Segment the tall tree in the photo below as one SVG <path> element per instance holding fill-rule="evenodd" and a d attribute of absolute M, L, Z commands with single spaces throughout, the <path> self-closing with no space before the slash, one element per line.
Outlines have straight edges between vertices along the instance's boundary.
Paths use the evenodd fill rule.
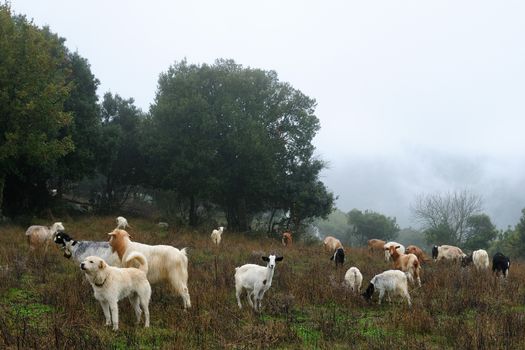
<path fill-rule="evenodd" d="M 60 197 L 63 191 L 65 186 L 69 183 L 81 180 L 85 176 L 94 174 L 96 169 L 97 162 L 96 155 L 96 150 L 100 140 L 101 125 L 99 107 L 97 102 L 98 98 L 96 92 L 99 82 L 92 73 L 88 61 L 76 52 L 67 54 L 67 62 L 70 69 L 70 73 L 67 79 L 71 86 L 71 90 L 67 99 L 64 104 L 64 110 L 72 114 L 72 122 L 61 130 L 63 134 L 70 135 L 74 144 L 74 150 L 58 161 L 58 168 L 54 176 L 58 190 L 58 197 Z"/>
<path fill-rule="evenodd" d="M 382 214 L 372 211 L 366 210 L 363 212 L 357 209 L 352 209 L 347 215 L 349 224 L 352 228 L 351 231 L 355 239 L 358 244 L 365 244 L 370 239 L 375 238 L 387 241 L 392 240 L 396 238 L 400 230 L 395 218 L 388 217 Z"/>
<path fill-rule="evenodd" d="M 29 195 L 38 191 L 45 192 L 46 181 L 59 159 L 73 150 L 73 143 L 69 135 L 63 135 L 59 132 L 71 122 L 71 115 L 64 111 L 63 107 L 70 90 L 67 78 L 66 52 L 63 45 L 63 39 L 49 32 L 47 28 L 39 29 L 24 17 L 12 15 L 9 5 L 0 5 L 0 208 L 5 207 L 3 200 L 5 188 L 10 197 L 9 204 L 12 214 L 28 209 L 33 209 Z M 28 186 L 36 186 L 35 191 L 28 190 Z M 9 189 L 9 183 L 14 184 Z"/>
<path fill-rule="evenodd" d="M 253 214 L 271 207 L 288 210 L 297 210 L 297 218 L 312 213 L 299 208 L 306 207 L 304 198 L 288 196 L 290 181 L 295 176 L 295 182 L 319 187 L 319 191 L 310 193 L 331 206 L 334 198 L 324 187 L 318 186 L 317 175 L 323 166 L 312 159 L 313 148 L 311 141 L 319 127 L 319 122 L 313 113 L 316 102 L 285 83 L 279 82 L 276 73 L 243 67 L 230 60 L 217 60 L 214 65 L 189 65 L 184 61 L 176 64 L 159 77 L 159 87 L 155 102 L 151 109 L 151 125 L 159 132 L 151 134 L 157 136 L 150 149 L 158 151 L 152 153 L 151 162 L 159 166 L 154 177 L 155 182 L 176 190 L 191 203 L 211 201 L 219 205 L 225 211 L 229 229 L 245 231 Z M 312 167 L 308 179 L 301 179 L 299 173 L 309 173 L 300 168 Z M 193 216 L 194 205 L 190 205 L 190 223 Z"/>
<path fill-rule="evenodd" d="M 467 219 L 464 248 L 472 250 L 481 249 L 487 249 L 489 245 L 497 236 L 498 232 L 496 228 L 492 222 L 489 216 L 485 214 L 480 214 L 476 215 L 472 215 Z"/>
<path fill-rule="evenodd" d="M 110 212 L 119 208 L 127 199 L 133 188 L 144 183 L 144 157 L 141 151 L 141 143 L 142 137 L 141 128 L 144 118 L 142 111 L 135 106 L 133 99 L 124 99 L 118 95 L 114 95 L 108 92 L 104 96 L 101 105 L 101 119 L 102 123 L 100 140 L 97 151 L 98 171 L 103 177 L 98 206 L 102 212 Z"/>
<path fill-rule="evenodd" d="M 451 241 L 441 243 L 458 244 L 465 243 L 467 223 L 468 218 L 481 212 L 482 208 L 482 201 L 481 197 L 472 193 L 467 190 L 461 190 L 444 194 L 438 193 L 417 196 L 411 207 L 412 214 L 417 221 L 422 225 L 425 232 L 429 233 L 429 238 L 439 233 L 444 239 L 449 233 Z"/>

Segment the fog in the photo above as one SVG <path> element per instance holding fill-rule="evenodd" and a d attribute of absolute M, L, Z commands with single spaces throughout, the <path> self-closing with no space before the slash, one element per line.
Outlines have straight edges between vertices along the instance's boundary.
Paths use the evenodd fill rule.
<path fill-rule="evenodd" d="M 168 69 L 169 65 L 186 58 L 190 63 L 212 63 L 217 58 L 231 58 L 242 65 L 277 71 L 279 78 L 317 100 L 316 113 L 323 127 L 314 141 L 318 156 L 330 166 L 323 173 L 323 181 L 338 196 L 337 207 L 346 212 L 354 208 L 375 210 L 397 218 L 401 226 L 415 225 L 410 219 L 409 205 L 416 194 L 468 189 L 483 197 L 485 211 L 500 228 L 516 224 L 525 203 L 523 191 L 525 180 L 525 103 L 525 46 L 523 42 L 525 31 L 525 3 L 517 1 L 372 1 L 286 1 L 270 0 L 262 2 L 230 1 L 84 1 L 53 0 L 47 1 L 16 0 L 11 2 L 14 10 L 31 18 L 39 25 L 47 25 L 67 39 L 66 44 L 90 61 L 94 75 L 101 81 L 99 95 L 109 90 L 126 98 L 133 97 L 139 107 L 147 111 L 154 98 L 158 74 Z"/>

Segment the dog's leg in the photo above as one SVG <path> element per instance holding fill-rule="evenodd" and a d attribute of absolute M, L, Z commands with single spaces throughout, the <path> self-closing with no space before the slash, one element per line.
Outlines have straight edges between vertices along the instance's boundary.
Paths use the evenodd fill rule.
<path fill-rule="evenodd" d="M 108 302 L 104 301 L 100 301 L 101 307 L 102 307 L 105 318 L 105 325 L 107 326 L 111 325 L 111 318 L 109 306 Z"/>
<path fill-rule="evenodd" d="M 133 295 L 129 297 L 130 302 L 135 312 L 136 318 L 136 324 L 139 324 L 140 322 L 142 311 L 140 307 L 139 297 L 137 294 L 133 294 Z"/>
<path fill-rule="evenodd" d="M 113 330 L 115 331 L 118 330 L 119 315 L 118 314 L 118 305 L 116 300 L 111 300 L 113 301 L 109 301 L 109 305 L 111 313 L 111 318 L 113 326 Z"/>
<path fill-rule="evenodd" d="M 148 300 L 144 298 L 140 298 L 140 304 L 144 312 L 145 320 L 145 326 L 146 328 L 150 326 L 150 322 L 149 305 L 149 300 Z"/>

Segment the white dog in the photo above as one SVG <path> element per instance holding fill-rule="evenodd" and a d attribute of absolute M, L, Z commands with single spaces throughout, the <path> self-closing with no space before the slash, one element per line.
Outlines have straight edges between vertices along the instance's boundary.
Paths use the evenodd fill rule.
<path fill-rule="evenodd" d="M 162 281 L 168 281 L 178 294 L 182 297 L 184 308 L 191 307 L 190 295 L 187 287 L 188 275 L 188 259 L 186 255 L 186 248 L 180 250 L 174 247 L 166 245 L 151 245 L 143 244 L 131 241 L 129 234 L 124 230 L 116 229 L 112 232 L 108 233 L 110 240 L 109 242 L 113 250 L 116 251 L 122 262 L 127 261 L 129 255 L 133 252 L 140 252 L 147 258 L 149 268 L 147 275 L 149 281 L 153 284 Z"/>
<path fill-rule="evenodd" d="M 94 256 L 87 257 L 80 265 L 93 289 L 95 298 L 100 302 L 105 316 L 106 325 L 113 325 L 113 330 L 118 330 L 118 301 L 128 296 L 134 309 L 138 324 L 141 318 L 142 310 L 144 311 L 145 319 L 145 327 L 149 327 L 150 320 L 149 309 L 149 303 L 151 295 L 151 287 L 147 279 L 148 264 L 144 255 L 138 252 L 134 252 L 129 255 L 125 261 L 127 266 L 133 259 L 139 261 L 139 268 L 130 267 L 128 268 L 121 268 L 109 266 L 102 258 Z"/>

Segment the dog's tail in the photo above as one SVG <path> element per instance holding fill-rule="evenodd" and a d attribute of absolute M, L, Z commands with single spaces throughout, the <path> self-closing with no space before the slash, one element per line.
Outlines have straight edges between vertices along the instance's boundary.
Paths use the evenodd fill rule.
<path fill-rule="evenodd" d="M 129 267 L 134 267 L 139 269 L 146 273 L 148 272 L 148 263 L 146 258 L 142 253 L 138 252 L 131 252 L 133 253 L 129 254 L 124 263 L 124 266 Z M 133 261 L 138 261 L 138 266 L 137 268 L 136 264 L 132 264 L 132 260 Z"/>

